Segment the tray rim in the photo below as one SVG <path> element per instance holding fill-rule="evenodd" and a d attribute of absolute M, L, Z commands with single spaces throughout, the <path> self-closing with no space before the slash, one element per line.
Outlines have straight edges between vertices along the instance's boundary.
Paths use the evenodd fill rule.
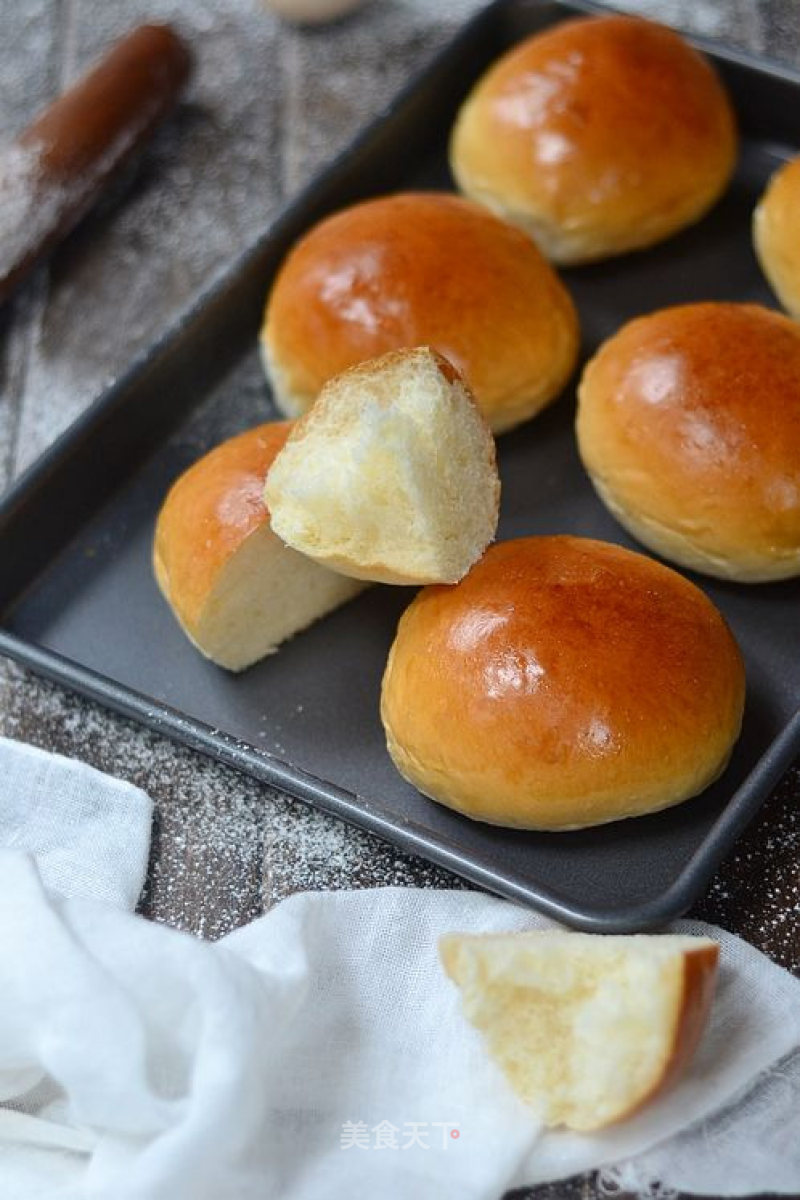
<path fill-rule="evenodd" d="M 378 836 L 404 850 L 438 864 L 477 885 L 538 910 L 573 927 L 592 932 L 623 932 L 659 926 L 684 912 L 704 892 L 715 869 L 800 751 L 800 707 L 750 770 L 673 882 L 654 898 L 622 910 L 581 907 L 539 884 L 536 892 L 511 881 L 497 879 L 491 870 L 475 862 L 441 834 L 431 835 L 425 828 L 408 822 L 394 823 L 367 798 L 316 776 L 147 696 L 51 649 L 26 640 L 0 626 L 0 653 L 41 675 L 155 732 Z M 566 17 L 576 13 L 605 14 L 621 10 L 591 0 L 494 0 L 474 14 L 347 145 L 280 209 L 275 218 L 219 273 L 154 341 L 135 356 L 117 379 L 25 470 L 0 499 L 0 533 L 53 470 L 78 446 L 90 440 L 129 392 L 201 315 L 293 220 L 323 187 L 328 187 L 414 97 L 427 79 L 435 77 L 445 59 L 457 55 L 461 45 L 472 41 L 481 25 L 493 26 L 504 9 L 523 5 L 562 8 Z M 710 38 L 685 34 L 688 42 L 715 58 L 800 88 L 800 69 L 734 48 Z"/>
<path fill-rule="evenodd" d="M 51 650 L 39 647 L 0 629 L 0 652 L 53 682 L 60 683 L 107 708 L 187 747 L 340 819 L 364 829 L 407 852 L 421 856 L 495 894 L 533 908 L 576 929 L 598 933 L 627 933 L 658 927 L 680 916 L 704 891 L 713 872 L 800 751 L 800 708 L 790 719 L 733 794 L 726 807 L 669 887 L 651 900 L 619 910 L 601 907 L 581 909 L 549 889 L 540 887 L 534 897 L 527 888 L 505 880 L 501 889 L 493 873 L 465 856 L 441 835 L 429 838 L 423 829 L 407 821 L 397 825 L 371 807 L 369 799 L 309 773 L 161 702 L 157 702 Z"/>

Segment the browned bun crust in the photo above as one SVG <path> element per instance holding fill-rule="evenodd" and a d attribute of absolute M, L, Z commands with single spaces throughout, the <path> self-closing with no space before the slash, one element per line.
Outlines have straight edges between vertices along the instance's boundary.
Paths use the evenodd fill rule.
<path fill-rule="evenodd" d="M 158 514 L 152 559 L 156 581 L 184 631 L 199 651 L 219 665 L 234 671 L 242 670 L 276 649 L 282 642 L 356 594 L 362 585 L 329 571 L 285 546 L 271 529 L 270 516 L 263 499 L 264 477 L 289 436 L 291 422 L 265 424 L 222 442 L 188 468 L 173 484 Z"/>
<path fill-rule="evenodd" d="M 472 817 L 497 824 L 542 829 L 568 829 L 597 824 L 674 805 L 701 791 L 722 771 L 739 731 L 744 697 L 744 672 L 738 648 L 723 618 L 705 595 L 682 576 L 642 555 L 598 541 L 560 536 L 521 539 L 494 545 L 457 586 L 424 588 L 403 616 L 384 676 L 381 708 L 390 754 L 401 773 L 425 794 Z"/>
<path fill-rule="evenodd" d="M 755 249 L 765 275 L 781 303 L 793 317 L 800 319 L 800 156 L 781 167 L 772 177 L 754 213 L 753 233 Z"/>
<path fill-rule="evenodd" d="M 651 245 L 700 218 L 722 194 L 732 174 L 738 148 L 731 103 L 712 65 L 675 32 L 636 17 L 612 16 L 569 20 L 523 42 L 500 59 L 477 84 L 462 107 L 451 140 L 451 167 L 462 191 L 527 230 L 550 259 L 561 264 L 585 262 Z"/>
<path fill-rule="evenodd" d="M 671 1055 L 666 1061 L 663 1075 L 651 1092 L 625 1115 L 630 1116 L 669 1090 L 686 1071 L 693 1057 L 709 1019 L 715 993 L 719 955 L 719 944 L 698 940 L 698 946 L 686 954 L 684 959 L 682 1004 L 675 1026 L 675 1037 Z"/>
<path fill-rule="evenodd" d="M 473 203 L 449 194 L 407 193 L 364 202 L 335 214 L 312 229 L 292 250 L 279 272 L 269 297 L 261 337 L 266 365 L 280 409 L 291 417 L 308 410 L 326 380 L 359 363 L 398 349 L 430 344 L 462 372 L 494 432 L 503 431 L 532 416 L 559 394 L 574 367 L 580 343 L 575 309 L 563 285 L 529 239 Z"/>
<path fill-rule="evenodd" d="M 226 440 L 192 465 L 174 483 L 159 513 L 154 542 L 154 569 L 159 586 L 189 634 L 196 631 L 209 595 L 221 570 L 244 542 L 257 528 L 269 526 L 269 514 L 263 499 L 264 478 L 291 431 L 292 422 L 266 423 Z"/>
<path fill-rule="evenodd" d="M 625 527 L 645 545 L 679 564 L 720 577 L 752 582 L 789 577 L 800 573 L 800 326 L 783 315 L 753 304 L 705 303 L 668 308 L 630 322 L 604 344 L 587 367 L 580 385 L 577 431 L 581 457 L 602 499 Z"/>

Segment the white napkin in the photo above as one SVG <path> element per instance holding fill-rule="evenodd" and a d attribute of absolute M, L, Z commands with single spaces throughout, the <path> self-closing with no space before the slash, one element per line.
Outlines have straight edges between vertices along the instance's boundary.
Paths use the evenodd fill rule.
<path fill-rule="evenodd" d="M 9 767 L 20 751 L 0 743 L 0 845 L 13 826 L 15 849 L 0 852 L 0 1099 L 0 1195 L 14 1197 L 204 1200 L 325 1200 L 367 1194 L 386 1200 L 497 1200 L 507 1187 L 550 1180 L 612 1162 L 611 1179 L 640 1187 L 657 1182 L 730 1196 L 754 1190 L 800 1191 L 800 1057 L 784 1058 L 800 1046 L 800 983 L 738 939 L 700 923 L 678 922 L 677 929 L 714 935 L 722 942 L 722 970 L 712 1023 L 689 1074 L 673 1093 L 632 1121 L 592 1137 L 541 1131 L 486 1055 L 480 1037 L 461 1017 L 457 991 L 439 968 L 435 943 L 442 932 L 537 928 L 548 923 L 519 907 L 476 893 L 397 889 L 299 895 L 214 945 L 122 912 L 108 903 L 109 879 L 117 875 L 119 895 L 131 898 L 141 885 L 143 858 L 129 855 L 134 836 L 119 841 L 118 820 L 138 813 L 140 847 L 149 827 L 149 807 L 134 790 L 81 768 L 35 754 L 22 773 Z M 62 839 L 79 851 L 81 894 L 68 899 L 47 893 L 25 848 L 42 849 L 41 835 L 29 844 L 21 814 L 24 802 L 8 788 L 22 779 L 29 796 L 43 797 L 39 768 L 45 768 L 54 812 L 67 817 Z M 102 900 L 91 900 L 92 854 L 98 855 Z M 83 838 L 74 815 L 88 812 L 93 841 Z M 111 840 L 101 839 L 106 782 Z M 52 821 L 44 846 L 53 854 L 61 839 Z M 73 877 L 67 851 L 59 856 L 63 881 Z M 94 799 L 87 808 L 77 783 L 82 774 Z M 72 807 L 61 804 L 58 795 L 71 786 Z M 727 1114 L 696 1124 L 735 1100 Z"/>
<path fill-rule="evenodd" d="M 64 896 L 86 896 L 124 909 L 133 909 L 144 885 L 150 844 L 152 802 L 144 792 L 130 784 L 111 777 L 84 764 L 0 736 L 0 848 L 20 848 L 34 856 L 45 888 Z"/>

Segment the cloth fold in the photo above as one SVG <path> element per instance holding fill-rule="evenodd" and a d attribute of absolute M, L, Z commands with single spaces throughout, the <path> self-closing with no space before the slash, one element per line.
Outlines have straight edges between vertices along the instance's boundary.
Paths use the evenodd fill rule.
<path fill-rule="evenodd" d="M 459 994 L 438 966 L 437 941 L 442 932 L 541 929 L 551 922 L 484 894 L 397 888 L 296 896 L 217 943 L 207 943 L 127 913 L 142 885 L 150 807 L 135 790 L 76 765 L 0 742 L 0 953 L 0 1194 L 19 1198 L 225 1200 L 337 1200 L 348 1195 L 373 1194 L 387 1200 L 498 1200 L 505 1190 L 605 1165 L 609 1184 L 644 1189 L 670 1185 L 727 1196 L 758 1190 L 800 1192 L 800 983 L 744 942 L 703 923 L 678 922 L 674 930 L 716 936 L 722 947 L 720 982 L 710 1027 L 689 1072 L 675 1090 L 628 1122 L 592 1136 L 542 1130 L 487 1056 L 481 1037 L 461 1016 Z M 120 813 L 139 830 L 119 837 Z M 37 798 L 26 827 L 25 796 Z"/>
<path fill-rule="evenodd" d="M 61 896 L 86 896 L 120 908 L 133 909 L 144 887 L 151 836 L 152 801 L 140 788 L 102 773 L 88 765 L 0 736 L 0 848 L 17 848 L 34 856 L 44 887 Z"/>

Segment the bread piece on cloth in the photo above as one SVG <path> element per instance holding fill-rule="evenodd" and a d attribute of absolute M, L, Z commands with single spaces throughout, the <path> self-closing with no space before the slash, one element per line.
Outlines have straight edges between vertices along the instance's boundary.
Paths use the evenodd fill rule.
<path fill-rule="evenodd" d="M 489 1049 L 518 1095 L 537 1110 L 545 1124 L 589 1132 L 626 1118 L 669 1087 L 688 1065 L 705 1027 L 713 999 L 719 945 L 709 938 L 674 935 L 607 936 L 555 931 L 508 934 L 450 934 L 440 939 L 440 957 L 448 974 L 461 989 L 464 1015 L 485 1035 Z"/>

